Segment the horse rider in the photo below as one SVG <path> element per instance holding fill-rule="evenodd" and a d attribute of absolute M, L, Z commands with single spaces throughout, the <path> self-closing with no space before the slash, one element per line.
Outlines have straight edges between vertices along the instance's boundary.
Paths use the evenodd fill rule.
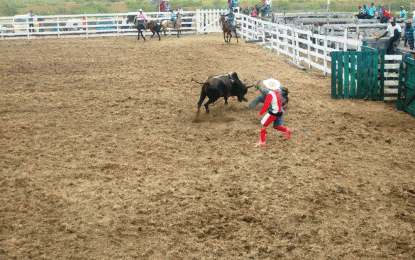
<path fill-rule="evenodd" d="M 176 28 L 177 22 L 177 13 L 172 9 L 169 11 L 171 12 L 170 17 L 170 19 L 173 23 L 173 28 Z"/>
<path fill-rule="evenodd" d="M 148 19 L 145 13 L 144 14 L 142 9 L 139 9 L 139 13 L 137 17 L 138 22 L 144 25 L 145 29 L 146 28 L 146 24 L 147 26 Z"/>
<path fill-rule="evenodd" d="M 399 40 L 401 36 L 402 30 L 400 25 L 396 24 L 395 18 L 392 17 L 390 20 L 390 24 L 389 24 L 385 33 L 376 39 L 378 39 L 383 38 L 389 34 L 389 38 L 390 37 L 387 43 L 386 49 L 386 53 L 389 54 L 394 54 L 393 45 L 395 42 Z"/>
<path fill-rule="evenodd" d="M 228 17 L 228 21 L 230 28 L 230 30 L 232 33 L 234 25 L 235 14 L 234 14 L 232 9 L 229 10 L 231 11 L 227 14 L 224 15 Z"/>

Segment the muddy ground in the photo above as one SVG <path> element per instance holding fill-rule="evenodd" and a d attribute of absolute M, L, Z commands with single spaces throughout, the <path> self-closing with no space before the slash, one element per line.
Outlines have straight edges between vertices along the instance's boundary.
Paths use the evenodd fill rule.
<path fill-rule="evenodd" d="M 381 102 L 358 100 L 334 100 L 330 98 L 330 78 L 321 77 L 319 70 L 302 71 L 288 64 L 284 57 L 244 42 L 225 44 L 220 34 L 171 37 L 137 42 L 135 37 L 16 40 L 0 41 L 0 121 L 0 259 L 347 259 L 415 259 L 415 120 L 413 116 L 397 110 L 394 105 Z M 260 118 L 255 117 L 260 107 L 248 110 L 233 97 L 226 106 L 222 100 L 212 107 L 209 116 L 202 110 L 198 119 L 196 113 L 201 86 L 189 81 L 193 77 L 201 82 L 211 74 L 225 73 L 235 71 L 250 83 L 271 77 L 278 79 L 291 91 L 289 104 L 282 124 L 292 129 L 290 140 L 282 133 L 269 128 L 266 147 L 254 147 L 260 136 Z M 250 101 L 259 93 L 251 88 L 246 96 Z"/>

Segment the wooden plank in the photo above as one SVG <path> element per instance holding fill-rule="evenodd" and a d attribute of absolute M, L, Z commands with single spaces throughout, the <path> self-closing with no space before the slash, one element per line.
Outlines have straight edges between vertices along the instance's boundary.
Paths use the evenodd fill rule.
<path fill-rule="evenodd" d="M 349 99 L 349 65 L 349 52 L 344 52 L 344 97 L 345 99 Z"/>
<path fill-rule="evenodd" d="M 350 52 L 350 66 L 351 70 L 350 71 L 351 77 L 351 81 L 350 94 L 349 92 L 351 98 L 352 97 L 354 98 L 356 95 L 356 63 L 355 65 L 356 57 L 356 52 Z"/>
<path fill-rule="evenodd" d="M 396 78 L 397 81 L 399 77 L 399 73 L 388 72 L 384 72 L 384 77 L 387 78 Z"/>
<path fill-rule="evenodd" d="M 399 82 L 399 79 L 395 80 L 390 80 L 384 81 L 384 86 L 398 86 Z"/>
<path fill-rule="evenodd" d="M 367 98 L 369 93 L 369 83 L 370 85 L 369 78 L 370 80 L 369 71 L 369 56 L 367 52 L 363 52 L 363 58 L 362 56 L 363 66 L 363 84 L 362 88 L 363 92 L 363 98 Z"/>
<path fill-rule="evenodd" d="M 376 50 L 372 52 L 372 59 L 373 63 L 372 67 L 373 75 L 373 98 L 371 99 L 378 100 L 380 99 L 379 88 L 379 76 L 378 63 L 378 59 L 377 50 Z"/>
<path fill-rule="evenodd" d="M 363 82 L 362 78 L 363 74 L 362 54 L 364 54 L 361 52 L 357 52 L 357 89 L 356 98 L 360 99 L 361 97 L 362 99 L 362 86 Z"/>
<path fill-rule="evenodd" d="M 379 59 L 380 64 L 377 66 L 381 68 L 378 70 L 380 74 L 379 83 L 380 87 L 380 91 L 379 96 L 380 94 L 380 100 L 384 100 L 384 99 L 385 77 L 385 56 L 386 51 L 385 49 L 381 49 L 379 52 L 380 60 Z"/>
<path fill-rule="evenodd" d="M 389 61 L 393 60 L 394 61 L 401 61 L 402 59 L 402 55 L 385 55 L 385 60 Z"/>
<path fill-rule="evenodd" d="M 337 74 L 338 84 L 337 95 L 339 98 L 343 98 L 343 62 L 343 52 L 338 52 L 338 63 Z"/>
<path fill-rule="evenodd" d="M 395 63 L 397 64 L 386 64 L 384 65 L 384 69 L 399 69 L 399 63 Z"/>
<path fill-rule="evenodd" d="M 387 94 L 398 94 L 398 88 L 385 88 L 384 93 Z"/>
<path fill-rule="evenodd" d="M 384 101 L 389 101 L 387 102 L 393 101 L 397 101 L 398 97 L 384 97 Z"/>
<path fill-rule="evenodd" d="M 337 71 L 336 69 L 338 53 L 336 52 L 332 52 L 331 55 L 332 55 L 331 70 L 331 96 L 333 99 L 337 98 L 337 91 L 336 93 L 337 87 L 336 81 Z"/>

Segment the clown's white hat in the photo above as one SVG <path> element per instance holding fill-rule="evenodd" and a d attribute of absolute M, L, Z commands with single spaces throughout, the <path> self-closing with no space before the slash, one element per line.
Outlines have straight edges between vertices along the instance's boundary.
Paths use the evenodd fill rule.
<path fill-rule="evenodd" d="M 263 83 L 268 89 L 275 90 L 279 89 L 281 84 L 280 83 L 278 80 L 271 78 L 270 78 L 266 80 L 263 80 Z"/>

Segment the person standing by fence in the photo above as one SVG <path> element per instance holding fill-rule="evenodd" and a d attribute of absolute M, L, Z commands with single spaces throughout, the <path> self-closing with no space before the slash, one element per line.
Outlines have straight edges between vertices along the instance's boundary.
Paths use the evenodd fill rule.
<path fill-rule="evenodd" d="M 407 13 L 403 6 L 401 6 L 400 9 L 399 16 L 399 20 L 402 21 L 406 21 L 407 19 Z"/>
<path fill-rule="evenodd" d="M 412 22 L 409 18 L 406 22 L 406 25 L 404 30 L 405 32 L 404 42 L 404 46 L 407 46 L 408 43 L 410 50 L 413 50 L 414 48 L 414 37 L 415 29 L 412 25 Z"/>

